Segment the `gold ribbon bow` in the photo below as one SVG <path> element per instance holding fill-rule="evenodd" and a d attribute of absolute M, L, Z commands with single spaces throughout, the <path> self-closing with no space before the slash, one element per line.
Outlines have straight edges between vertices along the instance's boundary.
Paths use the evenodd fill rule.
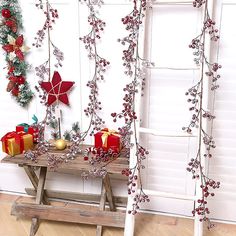
<path fill-rule="evenodd" d="M 102 141 L 103 147 L 107 147 L 108 137 L 108 136 L 113 135 L 120 137 L 118 136 L 120 136 L 117 131 L 113 130 L 110 130 L 107 128 L 103 129 L 100 131 L 103 133 L 101 137 L 102 139 Z"/>

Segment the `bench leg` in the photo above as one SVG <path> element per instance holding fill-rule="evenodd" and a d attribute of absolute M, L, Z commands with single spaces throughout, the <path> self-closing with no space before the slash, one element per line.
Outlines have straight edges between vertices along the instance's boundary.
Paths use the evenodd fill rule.
<path fill-rule="evenodd" d="M 114 201 L 114 199 L 111 187 L 110 181 L 109 174 L 106 174 L 104 178 L 103 177 L 103 182 L 106 192 L 107 199 L 109 204 L 110 210 L 111 211 L 116 211 L 116 207 Z"/>
<path fill-rule="evenodd" d="M 30 236 L 34 236 L 36 233 L 39 227 L 39 222 L 38 218 L 32 218 L 31 226 L 30 231 Z"/>
<path fill-rule="evenodd" d="M 24 169 L 34 188 L 36 192 L 37 190 L 39 180 L 36 174 L 35 173 L 35 172 L 31 166 L 23 166 Z M 49 202 L 47 197 L 45 193 L 44 192 L 43 198 L 42 200 L 43 204 L 48 205 L 50 205 L 50 202 Z"/>
<path fill-rule="evenodd" d="M 47 167 L 41 167 L 37 186 L 36 203 L 37 204 L 41 204 L 44 196 L 44 188 L 46 177 L 47 171 Z M 30 233 L 30 236 L 34 236 L 36 233 L 38 229 L 39 225 L 39 219 L 37 218 L 32 218 Z M 34 171 L 33 173 L 35 174 Z"/>
<path fill-rule="evenodd" d="M 104 211 L 105 207 L 106 199 L 106 192 L 103 182 L 102 184 L 101 197 L 100 201 L 99 210 Z M 102 234 L 102 226 L 100 225 L 98 225 L 96 231 L 96 236 L 101 236 Z"/>

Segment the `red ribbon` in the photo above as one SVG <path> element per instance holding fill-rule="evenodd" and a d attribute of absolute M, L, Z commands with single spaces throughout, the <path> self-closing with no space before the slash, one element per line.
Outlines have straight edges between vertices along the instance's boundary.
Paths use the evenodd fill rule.
<path fill-rule="evenodd" d="M 27 133 L 23 132 L 18 132 L 20 133 L 13 132 L 9 132 L 1 138 L 1 140 L 4 144 L 5 146 L 5 150 L 8 154 L 8 141 L 6 140 L 13 138 L 15 139 L 16 145 L 17 143 L 20 147 L 20 152 L 22 153 L 24 149 L 24 142 L 22 142 L 23 140 L 23 136 Z"/>

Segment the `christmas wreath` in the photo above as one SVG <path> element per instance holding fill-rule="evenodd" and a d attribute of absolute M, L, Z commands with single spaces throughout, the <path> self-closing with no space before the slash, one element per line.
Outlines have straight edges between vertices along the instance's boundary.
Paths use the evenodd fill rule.
<path fill-rule="evenodd" d="M 25 60 L 25 55 L 29 49 L 24 43 L 24 36 L 18 32 L 22 27 L 22 19 L 21 10 L 19 4 L 17 0 L 3 0 L 0 4 L 0 12 L 1 16 L 0 29 L 0 42 L 5 53 L 6 53 L 7 71 L 7 76 L 6 76 L 9 81 L 7 87 L 7 91 L 11 93 L 16 100 L 18 104 L 24 107 L 32 100 L 33 94 L 26 79 L 26 72 L 29 67 L 28 63 Z"/>

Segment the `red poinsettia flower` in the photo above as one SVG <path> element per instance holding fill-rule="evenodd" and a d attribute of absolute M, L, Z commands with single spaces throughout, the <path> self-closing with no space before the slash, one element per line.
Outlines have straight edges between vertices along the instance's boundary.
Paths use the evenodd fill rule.
<path fill-rule="evenodd" d="M 23 61 L 24 59 L 24 54 L 22 54 L 30 49 L 28 47 L 23 45 L 24 41 L 23 35 L 18 36 L 16 39 L 14 38 L 10 35 L 8 35 L 8 40 L 9 44 L 3 46 L 2 48 L 8 53 L 9 53 L 9 59 L 12 60 L 16 57 L 18 57 L 19 60 Z"/>

